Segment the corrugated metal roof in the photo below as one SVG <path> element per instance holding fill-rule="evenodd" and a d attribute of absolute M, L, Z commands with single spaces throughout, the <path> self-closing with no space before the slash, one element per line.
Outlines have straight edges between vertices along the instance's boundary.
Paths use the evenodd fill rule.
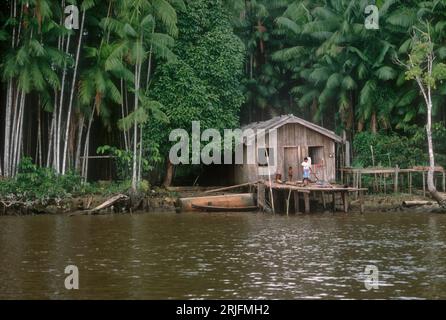
<path fill-rule="evenodd" d="M 277 129 L 283 126 L 283 125 L 297 123 L 332 139 L 337 142 L 342 143 L 343 139 L 332 131 L 300 118 L 290 114 L 288 115 L 284 115 L 278 116 L 266 121 L 260 122 L 256 122 L 246 125 L 241 128 L 242 130 L 251 129 L 255 131 L 260 130 L 268 130 Z"/>

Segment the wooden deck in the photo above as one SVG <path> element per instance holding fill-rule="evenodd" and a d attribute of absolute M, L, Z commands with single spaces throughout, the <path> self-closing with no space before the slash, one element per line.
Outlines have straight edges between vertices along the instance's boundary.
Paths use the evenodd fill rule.
<path fill-rule="evenodd" d="M 421 166 L 415 166 L 411 168 L 402 169 L 397 166 L 393 168 L 385 167 L 355 168 L 343 168 L 339 169 L 342 183 L 351 184 L 355 187 L 360 188 L 362 187 L 362 179 L 363 175 L 373 175 L 373 188 L 375 192 L 392 192 L 397 193 L 404 190 L 411 194 L 413 191 L 413 176 L 417 174 L 421 175 L 422 181 L 423 195 L 426 196 L 427 190 L 427 174 L 429 170 L 429 167 Z M 434 171 L 434 183 L 436 187 L 440 184 L 439 180 L 441 179 L 441 184 L 443 192 L 446 192 L 446 172 L 443 167 L 437 166 Z M 390 176 L 391 178 L 391 185 L 387 181 Z"/>
<path fill-rule="evenodd" d="M 286 214 L 290 214 L 290 206 L 291 196 L 293 196 L 295 214 L 300 212 L 300 199 L 303 198 L 304 206 L 304 213 L 311 213 L 310 202 L 311 197 L 315 198 L 319 197 L 323 204 L 324 208 L 327 208 L 327 202 L 331 202 L 332 211 L 336 211 L 336 195 L 341 197 L 343 211 L 347 213 L 349 210 L 350 205 L 349 193 L 357 193 L 359 198 L 361 214 L 363 211 L 363 192 L 368 190 L 364 188 L 359 188 L 345 187 L 341 185 L 319 185 L 315 183 L 312 183 L 307 186 L 303 186 L 298 183 L 291 184 L 285 183 L 280 183 L 264 181 L 258 182 L 257 202 L 260 208 L 270 207 L 275 214 L 278 201 L 284 201 Z M 268 205 L 266 200 L 269 195 L 270 203 Z"/>

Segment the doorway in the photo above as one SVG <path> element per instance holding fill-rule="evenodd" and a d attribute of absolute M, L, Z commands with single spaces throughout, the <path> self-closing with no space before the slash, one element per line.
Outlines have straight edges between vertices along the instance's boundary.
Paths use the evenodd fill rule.
<path fill-rule="evenodd" d="M 300 168 L 300 147 L 286 147 L 284 148 L 283 149 L 283 162 L 284 166 L 282 174 L 282 179 L 288 181 L 289 181 L 288 176 L 288 170 L 291 166 L 293 172 L 293 176 L 292 181 L 294 181 L 302 179 L 302 174 Z"/>

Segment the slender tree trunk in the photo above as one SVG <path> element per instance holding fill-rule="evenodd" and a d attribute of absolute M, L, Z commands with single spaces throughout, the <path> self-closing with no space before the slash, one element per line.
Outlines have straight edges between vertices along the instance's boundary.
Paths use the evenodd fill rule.
<path fill-rule="evenodd" d="M 132 183 L 132 187 L 133 193 L 137 191 L 137 159 L 138 137 L 138 125 L 136 117 L 135 116 L 134 124 L 133 149 L 133 154 Z M 138 109 L 139 99 L 139 62 L 140 64 L 139 60 L 135 65 L 135 91 L 134 111 L 135 113 Z"/>
<path fill-rule="evenodd" d="M 68 110 L 66 126 L 64 146 L 63 149 L 62 174 L 65 174 L 67 165 L 67 152 L 70 128 L 71 121 L 71 117 L 73 101 L 74 94 L 76 83 L 77 72 L 79 63 L 80 52 L 82 41 L 84 25 L 85 15 L 85 10 L 83 10 L 78 44 L 77 48 L 75 65 L 71 89 Z"/>
<path fill-rule="evenodd" d="M 166 174 L 164 179 L 163 186 L 167 187 L 171 186 L 173 178 L 174 165 L 171 163 L 169 159 L 167 159 L 166 168 Z"/>
<path fill-rule="evenodd" d="M 121 101 L 121 116 L 123 120 L 126 116 L 127 115 L 125 111 L 125 103 L 126 99 L 124 99 L 124 82 L 122 78 L 121 77 L 120 81 Z M 127 130 L 123 130 L 124 144 L 125 149 L 128 153 L 129 149 L 129 146 L 127 134 L 128 132 Z"/>
<path fill-rule="evenodd" d="M 47 168 L 51 167 L 51 165 L 52 153 L 54 157 L 53 149 L 53 145 L 54 133 L 53 133 L 55 126 L 55 116 L 56 114 L 53 110 L 50 128 L 48 132 L 48 138 L 49 140 L 47 154 L 46 162 L 46 166 Z"/>
<path fill-rule="evenodd" d="M 83 161 L 82 171 L 82 175 L 84 179 L 84 182 L 87 182 L 88 177 L 89 153 L 90 136 L 91 128 L 93 122 L 95 107 L 96 109 L 96 104 L 93 104 L 93 107 L 90 114 L 89 121 L 86 134 L 84 150 Z"/>
<path fill-rule="evenodd" d="M 432 105 L 430 88 L 428 88 L 428 102 L 427 109 L 428 113 L 427 118 L 427 124 L 426 128 L 427 134 L 428 145 L 429 163 L 430 165 L 427 178 L 427 183 L 428 189 L 433 199 L 437 201 L 442 208 L 446 209 L 446 199 L 443 198 L 437 190 L 434 183 L 435 161 L 433 148 L 432 135 Z"/>
<path fill-rule="evenodd" d="M 12 80 L 9 80 L 8 83 L 7 95 L 7 99 L 5 115 L 5 131 L 3 157 L 4 171 L 4 175 L 10 177 L 10 172 L 9 168 L 10 166 L 9 158 L 10 150 L 10 145 L 11 135 L 10 137 L 11 129 L 11 121 L 12 103 L 13 89 Z"/>
<path fill-rule="evenodd" d="M 57 123 L 57 137 L 56 150 L 57 148 L 56 157 L 56 172 L 58 173 L 62 173 L 61 166 L 60 151 L 61 153 L 61 139 L 62 121 L 63 105 L 65 86 L 67 70 L 67 66 L 65 62 L 64 65 L 62 76 L 61 89 L 59 105 L 59 111 Z M 68 55 L 69 53 L 71 34 L 69 34 L 67 40 L 65 53 Z M 67 141 L 66 137 L 65 136 L 65 141 Z M 69 121 L 69 119 L 66 120 Z M 68 127 L 68 122 L 67 125 Z"/>
<path fill-rule="evenodd" d="M 41 168 L 43 163 L 42 160 L 42 140 L 41 135 L 42 137 L 41 130 L 41 102 L 40 97 L 39 95 L 39 100 L 37 112 L 37 126 L 38 124 L 37 131 L 37 137 L 36 158 L 38 159 L 38 163 Z"/>
<path fill-rule="evenodd" d="M 21 98 L 21 92 L 22 91 L 17 88 L 16 89 L 15 99 L 13 103 L 12 118 L 12 129 L 10 139 L 10 144 L 11 142 L 10 148 L 8 153 L 9 161 L 9 167 L 8 169 L 10 173 L 10 177 L 14 175 L 14 168 L 15 164 L 14 163 L 16 146 L 18 141 L 17 139 L 18 137 L 17 132 L 18 134 L 19 116 L 19 111 L 20 107 L 19 102 Z"/>
<path fill-rule="evenodd" d="M 377 133 L 377 117 L 376 112 L 373 112 L 371 116 L 371 132 L 375 134 Z"/>
<path fill-rule="evenodd" d="M 75 168 L 76 172 L 80 172 L 81 166 L 80 156 L 81 154 L 81 147 L 82 141 L 83 129 L 85 117 L 82 114 L 80 120 L 79 118 L 78 128 L 78 132 L 77 143 L 75 159 Z"/>
<path fill-rule="evenodd" d="M 429 165 L 429 169 L 428 173 L 427 182 L 428 189 L 433 199 L 437 201 L 440 206 L 444 209 L 446 209 L 446 199 L 444 199 L 436 189 L 434 182 L 435 162 L 432 135 L 432 89 L 429 83 L 425 86 L 421 76 L 416 76 L 415 78 L 421 92 L 425 101 L 427 109 L 427 122 L 426 129 L 428 144 Z M 433 64 L 434 59 L 434 54 L 432 51 L 427 54 L 427 74 L 432 78 Z M 411 66 L 414 67 L 412 60 L 409 55 Z M 429 44 L 431 44 L 430 39 L 429 35 Z"/>
<path fill-rule="evenodd" d="M 12 169 L 11 171 L 14 176 L 17 172 L 17 165 L 19 164 L 21 157 L 22 138 L 24 110 L 26 93 L 22 90 L 21 89 L 20 102 L 19 109 L 17 119 L 17 124 L 15 134 L 14 132 L 15 137 L 15 141 L 13 153 L 12 165 Z"/>
<path fill-rule="evenodd" d="M 9 79 L 7 87 L 7 100 L 5 108 L 5 128 L 3 158 L 3 174 L 8 177 L 11 176 L 10 169 L 10 151 L 11 129 L 11 120 L 13 97 L 13 79 Z M 16 0 L 11 1 L 11 12 L 10 17 L 15 20 L 17 16 L 17 5 Z M 12 32 L 11 48 L 13 49 L 15 48 L 16 30 L 16 26 L 14 25 Z"/>
<path fill-rule="evenodd" d="M 139 183 L 141 181 L 142 173 L 142 162 L 143 146 L 143 142 L 142 144 L 143 138 L 143 125 L 140 125 L 140 137 L 139 150 L 138 167 L 138 179 Z"/>

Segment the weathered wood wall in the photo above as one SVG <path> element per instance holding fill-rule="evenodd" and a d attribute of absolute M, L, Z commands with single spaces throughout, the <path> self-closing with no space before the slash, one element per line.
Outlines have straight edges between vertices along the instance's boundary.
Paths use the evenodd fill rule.
<path fill-rule="evenodd" d="M 277 163 L 277 170 L 281 173 L 284 180 L 288 179 L 288 167 L 293 166 L 293 180 L 302 179 L 302 168 L 300 164 L 306 156 L 309 156 L 309 147 L 322 147 L 318 154 L 323 160 L 323 167 L 318 168 L 316 173 L 319 179 L 330 181 L 334 181 L 336 177 L 335 159 L 335 142 L 328 137 L 299 124 L 287 124 L 277 129 L 277 159 L 275 159 Z M 266 179 L 267 177 L 258 175 L 258 164 L 246 164 L 247 147 L 245 145 L 244 150 L 244 165 L 235 165 L 235 183 L 243 183 L 260 179 Z M 266 142 L 267 147 L 269 147 L 269 139 L 267 135 Z M 272 175 L 276 172 L 271 172 Z M 255 155 L 257 158 L 257 151 Z"/>

